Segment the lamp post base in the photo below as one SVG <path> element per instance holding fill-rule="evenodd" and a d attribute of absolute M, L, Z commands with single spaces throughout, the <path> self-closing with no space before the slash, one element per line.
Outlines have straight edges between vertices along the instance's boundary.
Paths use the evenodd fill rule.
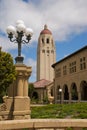
<path fill-rule="evenodd" d="M 27 66 L 23 64 L 16 64 L 17 77 L 15 82 L 9 86 L 8 91 L 8 96 L 7 96 L 3 98 L 4 102 L 4 103 L 0 105 L 0 120 L 16 120 L 16 119 L 18 120 L 21 119 L 19 120 L 24 119 L 30 119 L 31 110 L 30 109 L 30 98 L 28 96 L 28 78 L 30 77 L 32 70 L 33 69 L 29 66 Z"/>
<path fill-rule="evenodd" d="M 15 59 L 16 63 L 19 64 L 23 64 L 24 57 L 20 56 L 17 56 Z"/>
<path fill-rule="evenodd" d="M 17 120 L 28 119 L 32 118 L 30 116 L 31 112 L 30 107 L 30 98 L 28 97 L 21 97 L 15 96 L 17 97 L 6 97 L 4 98 L 4 102 L 1 107 L 2 108 L 3 108 L 0 112 L 0 121 L 9 120 Z"/>

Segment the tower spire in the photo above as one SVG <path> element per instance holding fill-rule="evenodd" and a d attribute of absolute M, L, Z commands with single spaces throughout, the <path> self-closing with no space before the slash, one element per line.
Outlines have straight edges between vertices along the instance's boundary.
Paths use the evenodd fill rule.
<path fill-rule="evenodd" d="M 45 23 L 44 28 L 45 29 L 47 29 L 47 25 Z"/>
<path fill-rule="evenodd" d="M 52 33 L 48 28 L 46 24 L 45 23 L 44 28 L 40 33 L 41 34 L 51 34 L 52 36 Z"/>

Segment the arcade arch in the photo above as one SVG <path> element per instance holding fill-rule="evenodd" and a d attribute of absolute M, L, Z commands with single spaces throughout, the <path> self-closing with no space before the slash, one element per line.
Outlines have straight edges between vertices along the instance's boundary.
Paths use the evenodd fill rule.
<path fill-rule="evenodd" d="M 78 96 L 76 83 L 72 83 L 71 86 L 71 100 L 78 100 Z"/>
<path fill-rule="evenodd" d="M 32 96 L 34 99 L 38 99 L 38 92 L 34 91 Z"/>
<path fill-rule="evenodd" d="M 87 82 L 85 81 L 81 81 L 80 87 L 81 91 L 81 100 L 87 100 Z"/>
<path fill-rule="evenodd" d="M 56 93 L 57 97 L 57 100 L 59 100 L 60 96 L 59 98 L 60 94 L 59 92 L 60 86 L 59 84 L 57 87 Z"/>
<path fill-rule="evenodd" d="M 68 87 L 66 84 L 63 86 L 63 88 L 64 100 L 69 100 L 69 96 Z"/>

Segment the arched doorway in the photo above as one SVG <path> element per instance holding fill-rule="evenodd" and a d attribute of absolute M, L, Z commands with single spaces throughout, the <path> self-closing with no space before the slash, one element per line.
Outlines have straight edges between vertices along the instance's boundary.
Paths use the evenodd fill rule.
<path fill-rule="evenodd" d="M 58 85 L 57 88 L 56 92 L 57 98 L 58 101 L 60 98 L 60 92 L 59 94 L 60 85 Z"/>
<path fill-rule="evenodd" d="M 71 94 L 72 98 L 70 99 L 74 100 L 78 100 L 78 98 L 77 87 L 75 83 L 72 83 L 71 88 Z"/>
<path fill-rule="evenodd" d="M 64 100 L 69 100 L 69 95 L 68 90 L 68 86 L 65 84 L 63 88 L 64 98 Z"/>
<path fill-rule="evenodd" d="M 35 92 L 33 92 L 33 96 L 31 96 L 35 99 L 38 99 L 38 94 L 35 90 Z"/>
<path fill-rule="evenodd" d="M 87 82 L 86 81 L 82 81 L 81 84 L 80 88 L 81 86 L 81 100 L 87 100 Z"/>

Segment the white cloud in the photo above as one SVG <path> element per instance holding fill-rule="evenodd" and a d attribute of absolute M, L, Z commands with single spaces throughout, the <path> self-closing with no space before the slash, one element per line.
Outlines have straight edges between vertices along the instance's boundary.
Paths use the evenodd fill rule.
<path fill-rule="evenodd" d="M 38 41 L 38 39 L 40 32 L 43 28 L 44 24 L 47 24 L 49 29 L 51 30 L 53 34 L 54 40 L 58 41 L 61 40 L 67 40 L 69 36 L 71 36 L 72 33 L 77 34 L 87 31 L 87 0 L 35 0 L 29 0 L 29 2 L 27 3 L 22 0 L 0 0 L 0 41 L 0 46 L 2 46 L 3 50 L 9 51 L 9 50 L 17 48 L 17 45 L 15 44 L 10 43 L 10 42 L 7 38 L 2 35 L 2 33 L 6 33 L 6 29 L 8 25 L 15 25 L 16 21 L 19 19 L 23 20 L 24 21 L 26 26 L 32 28 L 34 32 L 34 34 L 31 42 L 36 41 Z M 36 74 L 36 61 L 35 61 L 32 59 L 28 59 L 27 62 L 27 64 L 29 64 L 33 66 L 33 76 L 37 75 Z M 30 44 L 30 46 L 34 45 L 35 44 Z"/>
<path fill-rule="evenodd" d="M 17 44 L 12 43 L 5 37 L 0 37 L 0 46 L 1 46 L 3 51 L 10 51 L 8 50 L 13 49 L 17 48 Z"/>
<path fill-rule="evenodd" d="M 86 11 L 87 9 L 87 0 L 43 0 L 39 1 L 38 4 L 34 3 L 33 0 L 32 1 L 28 3 L 18 0 L 1 0 L 0 3 L 0 29 L 5 32 L 6 27 L 10 24 L 15 24 L 16 20 L 20 19 L 24 20 L 24 21 L 26 25 L 31 27 L 34 31 L 34 33 L 33 40 L 37 40 L 40 32 L 42 29 L 44 24 L 47 23 L 49 27 L 53 33 L 55 41 L 56 40 L 63 40 L 67 38 L 67 36 L 71 34 L 72 33 L 80 33 L 85 30 L 85 27 L 87 30 L 87 15 Z"/>
<path fill-rule="evenodd" d="M 31 77 L 31 81 L 35 81 L 36 79 L 36 61 L 33 59 L 29 58 L 25 60 L 25 64 L 28 66 L 31 66 L 32 68 L 32 73 L 30 79 Z"/>

